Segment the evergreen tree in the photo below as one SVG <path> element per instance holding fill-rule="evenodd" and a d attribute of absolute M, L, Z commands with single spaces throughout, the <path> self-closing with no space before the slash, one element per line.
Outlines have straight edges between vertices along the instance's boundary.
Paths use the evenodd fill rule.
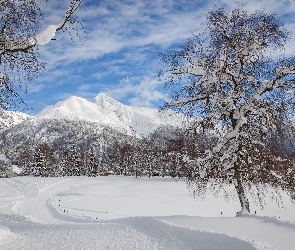
<path fill-rule="evenodd" d="M 63 149 L 61 153 L 60 159 L 59 162 L 58 172 L 58 176 L 65 176 L 70 175 L 69 170 L 69 155 L 67 150 L 65 149 Z"/>
<path fill-rule="evenodd" d="M 87 176 L 88 168 L 87 164 L 88 158 L 88 149 L 86 143 L 83 141 L 79 148 L 80 148 L 80 166 L 81 170 L 79 171 L 81 171 L 80 175 L 82 175 Z"/>
<path fill-rule="evenodd" d="M 98 172 L 97 174 L 97 161 L 95 159 L 94 151 L 92 147 L 90 147 L 88 151 L 88 155 L 87 170 L 87 175 L 92 177 L 97 176 Z"/>
<path fill-rule="evenodd" d="M 31 174 L 31 170 L 34 154 L 33 154 L 31 146 L 26 144 L 23 144 L 22 148 L 21 148 L 17 159 L 18 165 L 21 170 L 21 174 L 24 175 L 29 175 Z"/>
<path fill-rule="evenodd" d="M 31 165 L 31 171 L 30 175 L 37 176 L 43 176 L 44 172 L 45 166 L 44 156 L 40 148 L 37 148 L 35 153 L 34 156 L 33 161 Z"/>
<path fill-rule="evenodd" d="M 70 148 L 69 155 L 69 165 L 70 175 L 74 176 L 78 176 L 82 175 L 81 166 L 81 160 L 77 151 L 76 145 L 73 144 Z"/>
<path fill-rule="evenodd" d="M 54 164 L 53 154 L 53 150 L 49 144 L 45 142 L 39 146 L 39 147 L 43 157 L 43 167 L 41 171 L 42 175 L 43 176 L 47 177 L 48 176 L 53 176 L 54 174 L 54 169 L 53 162 Z"/>

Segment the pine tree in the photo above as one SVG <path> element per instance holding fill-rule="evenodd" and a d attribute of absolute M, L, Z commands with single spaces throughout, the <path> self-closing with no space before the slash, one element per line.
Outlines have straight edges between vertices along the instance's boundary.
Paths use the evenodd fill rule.
<path fill-rule="evenodd" d="M 44 157 L 43 153 L 42 153 L 40 148 L 37 148 L 35 153 L 34 156 L 33 161 L 31 165 L 31 171 L 30 175 L 37 176 L 44 176 L 45 168 L 45 164 Z"/>
<path fill-rule="evenodd" d="M 94 151 L 92 147 L 90 147 L 88 151 L 88 156 L 87 171 L 87 175 L 91 177 L 93 177 L 97 176 L 97 163 L 95 159 Z"/>
<path fill-rule="evenodd" d="M 88 149 L 86 143 L 83 141 L 79 148 L 80 148 L 80 165 L 81 171 L 80 175 L 82 175 L 87 176 L 88 168 L 87 164 L 88 158 Z"/>
<path fill-rule="evenodd" d="M 69 155 L 67 150 L 65 149 L 64 148 L 61 152 L 61 154 L 59 162 L 58 175 L 61 176 L 66 176 L 70 175 L 69 170 Z"/>
<path fill-rule="evenodd" d="M 31 169 L 34 155 L 32 151 L 32 147 L 30 145 L 24 144 L 20 150 L 17 160 L 18 161 L 18 165 L 21 170 L 21 174 L 24 175 L 30 175 L 31 173 Z"/>
<path fill-rule="evenodd" d="M 70 147 L 69 156 L 69 161 L 70 175 L 74 176 L 78 176 L 82 175 L 81 166 L 81 160 L 77 151 L 77 149 L 75 145 L 74 144 Z"/>
<path fill-rule="evenodd" d="M 48 177 L 49 176 L 54 176 L 54 169 L 53 165 L 54 161 L 53 156 L 53 150 L 49 144 L 45 142 L 39 146 L 39 147 L 41 154 L 42 152 L 43 158 L 43 168 L 41 172 L 42 172 L 42 176 Z"/>

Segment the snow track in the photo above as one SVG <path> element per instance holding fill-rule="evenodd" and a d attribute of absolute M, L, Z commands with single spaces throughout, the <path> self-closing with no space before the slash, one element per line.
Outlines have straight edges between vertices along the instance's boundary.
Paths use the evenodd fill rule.
<path fill-rule="evenodd" d="M 138 232 L 133 229 L 120 224 L 112 223 L 100 223 L 96 225 L 92 224 L 77 224 L 79 225 L 72 224 L 67 226 L 63 225 L 40 225 L 32 224 L 10 230 L 16 235 L 16 240 L 2 246 L 1 249 L 6 250 L 13 250 L 36 249 L 40 250 L 45 249 L 82 249 L 148 249 L 155 249 L 155 244 L 146 236 Z"/>
<path fill-rule="evenodd" d="M 9 179 L 2 179 L 0 183 L 7 187 L 4 191 L 7 196 L 11 195 L 12 192 L 16 196 L 10 200 L 13 200 L 12 206 L 9 207 L 9 211 L 6 210 L 5 212 L 12 212 L 16 214 L 24 216 L 28 218 L 33 221 L 41 223 L 58 223 L 61 222 L 53 217 L 49 209 L 47 204 L 50 197 L 55 196 L 57 192 L 72 188 L 73 186 L 84 181 L 79 178 L 49 178 L 45 181 L 46 178 L 35 178 L 35 181 L 32 183 L 24 183 L 20 180 L 24 180 L 25 178 L 13 178 Z M 2 206 L 6 204 L 0 199 Z"/>
<path fill-rule="evenodd" d="M 130 226 L 140 232 L 146 235 L 156 243 L 157 249 L 184 250 L 188 249 L 203 250 L 237 249 L 241 250 L 245 250 L 256 249 L 251 243 L 232 237 L 222 234 L 218 234 L 210 232 L 191 230 L 190 229 L 177 227 L 163 223 L 152 218 L 142 217 L 143 218 L 130 218 L 118 220 Z"/>
<path fill-rule="evenodd" d="M 224 249 L 229 250 L 251 250 L 255 249 L 264 250 L 276 249 L 277 245 L 281 246 L 279 250 L 292 250 L 295 242 L 293 235 L 295 228 L 294 224 L 281 221 L 266 219 L 264 224 L 257 218 L 213 218 L 197 217 L 198 213 L 202 212 L 201 205 L 187 195 L 187 191 L 184 184 L 167 178 L 140 178 L 118 177 L 114 176 L 93 178 L 81 177 L 45 178 L 22 177 L 7 179 L 0 179 L 0 250 L 47 249 L 124 249 L 128 250 L 137 249 L 202 250 Z M 276 236 L 285 239 L 277 244 L 278 240 L 273 240 L 272 229 Z M 215 207 L 215 210 L 220 211 L 221 207 Z M 246 229 L 238 230 L 244 226 Z M 227 208 L 223 206 L 223 212 Z M 190 216 L 178 216 L 182 214 Z M 214 208 L 210 207 L 209 212 Z"/>
<path fill-rule="evenodd" d="M 186 229 L 169 225 L 148 217 L 139 217 L 135 218 L 129 218 L 106 222 L 69 224 L 63 225 L 50 224 L 52 225 L 20 222 L 20 224 L 8 224 L 11 222 L 4 222 L 5 226 L 10 229 L 10 237 L 14 239 L 9 241 L 2 245 L 0 249 L 7 250 L 40 249 L 115 249 L 119 250 L 124 249 L 140 249 L 144 250 L 155 249 L 184 250 L 190 249 L 199 250 L 214 250 L 225 249 L 232 250 L 236 249 L 243 250 L 255 250 L 256 248 L 248 242 L 221 234 L 217 234 Z"/>

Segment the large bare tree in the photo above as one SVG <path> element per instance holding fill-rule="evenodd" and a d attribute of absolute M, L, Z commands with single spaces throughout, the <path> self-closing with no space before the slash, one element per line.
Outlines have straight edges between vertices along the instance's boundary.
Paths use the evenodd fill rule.
<path fill-rule="evenodd" d="M 44 64 L 39 59 L 38 46 L 44 45 L 54 39 L 56 32 L 67 30 L 69 25 L 76 20 L 71 18 L 75 12 L 80 6 L 83 0 L 72 0 L 67 11 L 65 11 L 65 16 L 61 18 L 60 23 L 56 24 L 50 25 L 43 29 L 41 28 L 42 20 L 42 13 L 40 6 L 43 0 L 0 0 L 0 108 L 6 109 L 14 104 L 18 105 L 21 100 L 15 90 L 17 85 L 27 89 L 27 84 L 31 79 L 42 71 Z"/>
<path fill-rule="evenodd" d="M 266 190 L 271 187 L 274 195 L 281 190 L 285 190 L 294 199 L 294 167 L 289 160 L 277 151 L 273 150 L 269 141 L 272 136 L 282 132 L 282 126 L 289 127 L 290 121 L 290 114 L 294 114 L 295 61 L 294 57 L 279 56 L 289 38 L 289 34 L 277 19 L 275 14 L 269 14 L 259 10 L 250 15 L 240 6 L 228 12 L 222 9 L 215 9 L 209 12 L 206 19 L 204 33 L 195 36 L 182 45 L 180 50 L 170 51 L 162 55 L 163 67 L 162 74 L 166 77 L 167 85 L 171 100 L 166 103 L 165 108 L 174 108 L 192 116 L 198 116 L 194 128 L 199 132 L 204 132 L 208 138 L 215 138 L 215 144 L 199 153 L 195 160 L 190 162 L 190 172 L 185 178 L 196 195 L 203 195 L 208 187 L 217 192 L 224 191 L 225 183 L 234 185 L 243 210 L 250 212 L 249 202 L 246 193 L 252 193 L 262 206 Z"/>

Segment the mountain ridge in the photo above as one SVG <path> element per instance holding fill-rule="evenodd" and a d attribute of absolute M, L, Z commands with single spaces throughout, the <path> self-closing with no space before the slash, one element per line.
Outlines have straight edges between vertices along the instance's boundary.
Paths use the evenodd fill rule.
<path fill-rule="evenodd" d="M 9 127 L 15 125 L 16 125 L 26 120 L 31 118 L 31 116 L 25 113 L 17 111 L 5 111 L 7 110 L 0 109 L 0 129 Z"/>
<path fill-rule="evenodd" d="M 89 101 L 83 98 L 76 96 L 71 96 L 64 100 L 58 102 L 44 109 L 35 116 L 31 116 L 24 114 L 24 118 L 14 122 L 16 124 L 22 122 L 23 119 L 59 119 L 76 120 L 78 119 L 98 123 L 98 124 L 108 126 L 129 135 L 134 135 L 138 137 L 144 137 L 151 133 L 160 126 L 165 126 L 180 127 L 186 119 L 184 115 L 175 112 L 170 110 L 162 111 L 155 109 L 125 105 L 103 93 L 100 93 L 94 97 L 92 101 Z M 17 115 L 15 119 L 17 120 Z"/>

